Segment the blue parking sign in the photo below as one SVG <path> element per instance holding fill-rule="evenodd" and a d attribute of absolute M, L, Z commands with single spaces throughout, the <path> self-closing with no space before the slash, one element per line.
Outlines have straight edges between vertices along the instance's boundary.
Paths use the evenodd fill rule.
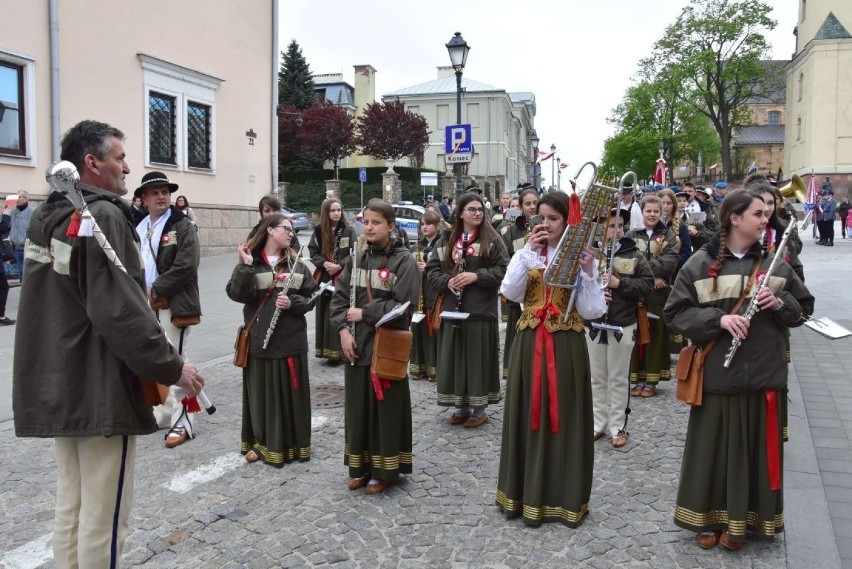
<path fill-rule="evenodd" d="M 359 170 L 359 181 L 363 183 L 367 183 L 367 171 L 365 167 L 360 167 Z"/>

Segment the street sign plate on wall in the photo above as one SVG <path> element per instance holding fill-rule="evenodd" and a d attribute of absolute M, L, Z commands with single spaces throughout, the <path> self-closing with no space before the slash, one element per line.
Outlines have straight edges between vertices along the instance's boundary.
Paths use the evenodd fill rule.
<path fill-rule="evenodd" d="M 452 154 L 471 154 L 473 150 L 471 124 L 463 124 L 461 125 L 448 125 L 445 129 L 445 152 L 448 156 Z"/>

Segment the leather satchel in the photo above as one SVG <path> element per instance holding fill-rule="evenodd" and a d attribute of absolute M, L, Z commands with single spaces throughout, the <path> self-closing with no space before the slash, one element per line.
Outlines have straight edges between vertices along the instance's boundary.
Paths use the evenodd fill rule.
<path fill-rule="evenodd" d="M 432 310 L 432 317 L 431 322 L 433 331 L 440 329 L 441 321 L 441 313 L 443 312 L 444 300 L 444 294 L 439 294 L 437 297 Z"/>
<path fill-rule="evenodd" d="M 679 354 L 679 358 L 675 371 L 675 376 L 677 380 L 676 393 L 676 399 L 691 406 L 701 406 L 703 401 L 703 389 L 704 363 L 707 355 L 716 343 L 717 338 L 713 338 L 705 347 L 695 344 L 682 348 Z M 729 314 L 736 314 L 751 290 L 760 267 L 760 260 L 758 260 L 749 281 L 732 310 Z"/>
<path fill-rule="evenodd" d="M 197 314 L 193 315 L 171 315 L 171 321 L 174 326 L 178 328 L 184 328 L 200 324 L 201 318 L 201 314 Z"/>
<path fill-rule="evenodd" d="M 170 390 L 169 386 L 165 385 L 143 378 L 139 378 L 141 388 L 143 392 L 144 398 L 147 403 L 152 406 L 156 406 L 164 404 L 169 394 Z"/>
<path fill-rule="evenodd" d="M 647 309 L 643 299 L 637 304 L 637 324 L 638 336 L 637 345 L 644 345 L 650 343 L 650 326 Z"/>
<path fill-rule="evenodd" d="M 703 367 L 706 356 L 715 343 L 714 339 L 704 348 L 696 343 L 681 349 L 675 372 L 675 376 L 677 380 L 676 393 L 676 399 L 691 406 L 701 406 L 703 391 Z"/>
<path fill-rule="evenodd" d="M 380 327 L 376 329 L 371 369 L 379 378 L 390 380 L 401 380 L 407 376 L 408 366 L 413 335 L 409 330 L 402 330 Z"/>
<path fill-rule="evenodd" d="M 268 287 L 264 296 L 258 308 L 247 325 L 245 324 L 239 326 L 234 347 L 234 354 L 233 365 L 243 368 L 247 366 L 249 353 L 250 334 L 250 330 L 264 306 L 269 299 L 276 286 L 274 278 L 272 284 Z"/>

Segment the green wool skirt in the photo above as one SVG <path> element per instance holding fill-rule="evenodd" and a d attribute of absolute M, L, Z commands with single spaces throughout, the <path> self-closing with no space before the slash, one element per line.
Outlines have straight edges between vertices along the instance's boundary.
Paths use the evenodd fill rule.
<path fill-rule="evenodd" d="M 517 332 L 517 324 L 521 314 L 521 309 L 520 304 L 509 301 L 503 306 L 508 306 L 507 322 L 506 329 L 505 340 L 502 363 L 502 375 L 503 379 L 507 379 L 509 374 L 509 359 L 511 352 L 512 344 Z"/>
<path fill-rule="evenodd" d="M 386 381 L 382 389 L 383 400 L 379 400 L 370 377 L 370 368 L 366 366 L 354 366 L 346 365 L 344 373 L 345 389 L 345 435 L 344 462 L 349 468 L 349 478 L 358 478 L 370 473 L 374 479 L 396 481 L 400 474 L 412 473 L 412 425 L 411 400 L 408 380 Z"/>
<path fill-rule="evenodd" d="M 333 361 L 337 361 L 342 359 L 340 340 L 338 331 L 331 324 L 329 310 L 331 298 L 332 294 L 323 294 L 316 300 L 315 311 L 315 329 L 316 333 L 315 350 L 315 357 L 328 359 Z"/>
<path fill-rule="evenodd" d="M 241 452 L 244 456 L 251 449 L 266 463 L 278 467 L 295 460 L 306 461 L 311 458 L 311 401 L 307 354 L 292 356 L 297 378 L 292 378 L 288 358 L 274 359 L 261 359 L 250 356 L 248 364 L 243 370 L 243 404 L 241 438 Z"/>
<path fill-rule="evenodd" d="M 553 432 L 547 374 L 546 356 L 542 352 L 541 377 L 534 377 L 533 371 L 536 337 L 536 330 L 525 329 L 517 335 L 512 351 L 510 375 L 507 381 L 496 504 L 509 517 L 522 516 L 525 523 L 534 527 L 546 522 L 559 522 L 570 527 L 578 527 L 587 513 L 592 484 L 594 460 L 593 437 L 593 412 L 588 354 L 583 334 L 572 331 L 560 331 L 553 335 L 555 352 L 558 431 Z M 535 381 L 541 385 L 540 424 L 535 432 L 531 425 L 531 390 Z"/>
<path fill-rule="evenodd" d="M 740 542 L 745 540 L 747 530 L 762 539 L 772 539 L 774 534 L 783 531 L 783 489 L 772 490 L 770 485 L 766 443 L 767 439 L 767 403 L 763 392 L 729 395 L 704 392 L 702 406 L 691 408 L 685 445 L 674 519 L 678 526 L 693 531 L 727 531 L 733 541 Z M 778 390 L 776 398 L 778 425 L 776 434 L 779 457 L 779 471 L 783 477 L 783 435 L 786 431 L 787 405 L 786 390 Z"/>
<path fill-rule="evenodd" d="M 438 337 L 439 347 L 439 358 L 437 366 L 437 403 L 442 406 L 469 407 L 481 407 L 500 402 L 500 381 L 498 325 L 496 321 L 477 321 L 473 322 L 443 319 Z"/>
<path fill-rule="evenodd" d="M 417 379 L 425 377 L 431 378 L 435 378 L 436 374 L 436 368 L 438 344 L 438 331 L 434 330 L 430 333 L 427 323 L 429 318 L 425 317 L 418 323 L 412 323 L 411 327 L 412 337 L 412 344 L 409 367 L 409 372 L 413 379 Z M 426 312 L 430 312 L 428 308 Z"/>
<path fill-rule="evenodd" d="M 655 385 L 660 381 L 667 381 L 671 379 L 671 359 L 669 330 L 663 319 L 663 306 L 655 305 L 647 305 L 648 314 L 656 314 L 660 319 L 649 318 L 650 343 L 640 346 L 637 341 L 631 360 L 630 375 L 630 383 L 646 383 L 650 385 Z"/>

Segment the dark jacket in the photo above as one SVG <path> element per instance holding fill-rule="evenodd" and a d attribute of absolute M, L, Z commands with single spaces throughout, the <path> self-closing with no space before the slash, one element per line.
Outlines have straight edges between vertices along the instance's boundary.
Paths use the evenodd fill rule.
<path fill-rule="evenodd" d="M 496 321 L 498 316 L 497 298 L 500 285 L 505 274 L 509 259 L 504 245 L 498 240 L 491 243 L 487 263 L 481 254 L 479 240 L 469 245 L 474 253 L 466 255 L 464 272 L 476 273 L 478 280 L 464 288 L 462 295 L 462 304 L 458 307 L 457 296 L 446 287 L 452 275 L 455 262 L 444 264 L 444 258 L 454 255 L 455 249 L 454 244 L 449 244 L 446 238 L 442 238 L 429 257 L 426 268 L 429 285 L 438 294 L 444 294 L 444 310 L 469 312 L 468 321 Z"/>
<path fill-rule="evenodd" d="M 161 241 L 157 253 L 157 271 L 159 275 L 152 285 L 152 296 L 168 299 L 169 309 L 173 316 L 201 315 L 198 281 L 198 268 L 200 260 L 200 247 L 197 237 L 196 227 L 183 213 L 171 206 L 171 214 L 164 224 Z"/>
<path fill-rule="evenodd" d="M 293 278 L 290 282 L 286 293 L 292 302 L 290 309 L 279 311 L 279 317 L 267 347 L 263 350 L 263 343 L 275 311 L 275 302 L 287 281 L 289 265 L 283 264 L 291 261 L 279 261 L 279 271 L 286 275 L 280 285 L 273 292 L 263 307 L 249 332 L 249 356 L 264 359 L 274 359 L 307 353 L 308 349 L 306 313 L 314 307 L 308 301 L 317 286 L 308 267 L 301 261 L 296 262 Z M 272 268 L 263 261 L 259 249 L 253 252 L 253 265 L 247 265 L 241 262 L 234 268 L 230 279 L 226 286 L 226 294 L 233 300 L 244 304 L 243 315 L 246 326 L 257 311 L 274 276 Z"/>
<path fill-rule="evenodd" d="M 650 265 L 655 278 L 660 278 L 669 283 L 676 269 L 678 260 L 678 245 L 674 233 L 662 222 L 658 222 L 649 238 L 644 227 L 637 229 L 630 230 L 627 236 L 636 242 L 637 249 L 644 254 Z M 661 306 L 665 304 L 668 293 L 668 288 L 652 290 L 645 298 L 646 305 Z"/>
<path fill-rule="evenodd" d="M 713 393 L 742 393 L 787 387 L 787 372 L 785 334 L 787 328 L 799 326 L 813 313 L 814 298 L 787 263 L 778 263 L 768 285 L 784 304 L 778 311 L 758 311 L 751 320 L 747 338 L 743 340 L 728 369 L 722 365 L 732 343 L 732 336 L 721 328 L 721 318 L 732 310 L 754 270 L 755 263 L 760 261 L 762 272 L 769 268 L 773 256 L 763 258 L 760 243 L 755 243 L 742 260 L 728 252 L 718 273 L 717 292 L 713 294 L 710 268 L 717 260 L 719 239 L 714 237 L 707 245 L 693 255 L 680 272 L 664 309 L 665 321 L 674 333 L 683 334 L 695 343 L 705 344 L 716 337 L 717 342 L 706 357 L 704 368 L 704 390 Z M 738 313 L 744 314 L 750 299 L 746 298 Z M 757 292 L 755 286 L 752 290 L 752 295 Z"/>
<path fill-rule="evenodd" d="M 103 436 L 148 434 L 157 430 L 151 407 L 145 402 L 137 374 L 164 384 L 174 384 L 180 377 L 184 360 L 167 339 L 147 301 L 137 234 L 131 223 L 129 207 L 119 196 L 81 183 L 89 209 L 127 272 L 120 270 L 107 257 L 94 237 L 66 237 L 73 207 L 65 198 L 54 192 L 38 209 L 29 228 L 26 247 L 26 286 L 22 288 L 16 334 L 13 382 L 13 407 L 17 436 Z"/>
<path fill-rule="evenodd" d="M 331 247 L 335 253 L 332 260 L 327 258 L 323 255 L 322 229 L 318 225 L 314 230 L 308 245 L 308 249 L 312 263 L 319 272 L 320 282 L 324 283 L 330 281 L 331 277 L 324 267 L 324 262 L 329 261 L 333 261 L 338 265 L 342 267 L 355 245 L 357 238 L 354 228 L 340 221 L 333 234 L 336 243 Z"/>
<path fill-rule="evenodd" d="M 407 301 L 411 304 L 406 314 L 389 322 L 385 326 L 392 329 L 409 330 L 411 322 L 411 314 L 415 311 L 420 291 L 420 273 L 412 255 L 399 241 L 395 241 L 386 250 L 368 245 L 366 249 L 357 253 L 356 308 L 362 308 L 363 320 L 355 324 L 355 340 L 359 366 L 371 365 L 376 326 L 379 319 L 396 306 Z M 352 280 L 352 255 L 347 260 L 336 284 L 330 305 L 330 323 L 338 331 L 347 326 L 346 313 L 350 306 L 350 284 Z M 370 285 L 370 294 L 367 289 L 368 278 Z"/>
<path fill-rule="evenodd" d="M 633 240 L 625 237 L 621 239 L 619 247 L 615 254 L 613 272 L 619 279 L 619 288 L 609 289 L 613 298 L 609 304 L 606 316 L 596 321 L 622 326 L 634 324 L 637 320 L 637 307 L 640 298 L 647 297 L 654 285 L 654 276 L 650 266 L 645 257 L 637 248 Z M 608 269 L 602 268 L 603 273 Z"/>

